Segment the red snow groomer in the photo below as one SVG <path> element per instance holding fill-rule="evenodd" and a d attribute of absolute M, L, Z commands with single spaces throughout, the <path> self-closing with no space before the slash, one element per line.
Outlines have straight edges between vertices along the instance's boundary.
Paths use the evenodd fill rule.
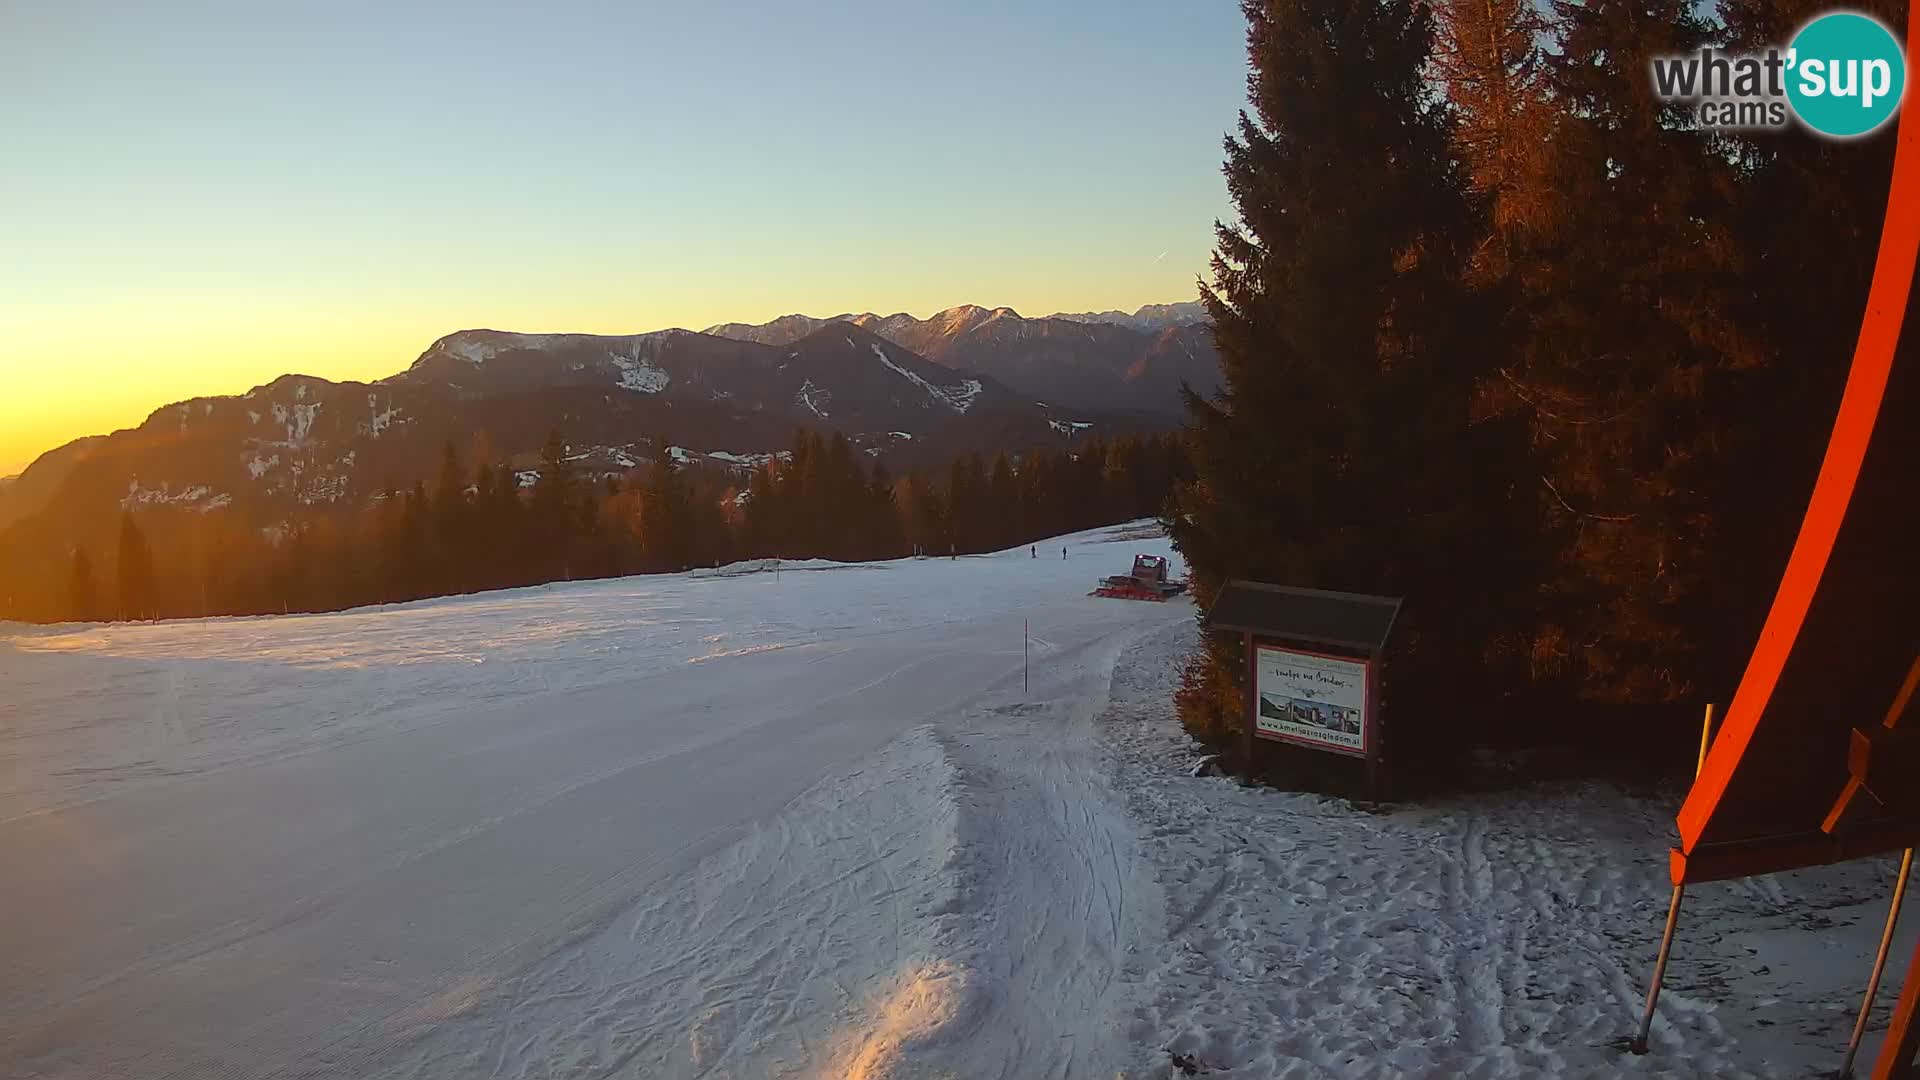
<path fill-rule="evenodd" d="M 1168 559 L 1161 556 L 1141 554 L 1135 556 L 1131 574 L 1110 576 L 1102 579 L 1099 586 L 1090 595 L 1115 598 L 1156 601 L 1164 601 L 1185 591 L 1187 583 L 1168 580 L 1169 566 Z"/>

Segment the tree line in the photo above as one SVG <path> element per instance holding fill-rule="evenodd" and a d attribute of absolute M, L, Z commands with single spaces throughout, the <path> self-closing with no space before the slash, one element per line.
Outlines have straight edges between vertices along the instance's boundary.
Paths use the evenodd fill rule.
<path fill-rule="evenodd" d="M 1158 514 L 1176 481 L 1187 475 L 1183 445 L 1176 435 L 1093 438 L 1077 449 L 958 455 L 943 469 L 915 469 L 896 479 L 884 464 L 856 451 L 843 435 L 801 431 L 789 449 L 743 477 L 731 468 L 683 464 L 663 452 L 643 468 L 622 474 L 582 472 L 557 432 L 544 444 L 538 469 L 523 474 L 493 461 L 468 465 L 449 442 L 435 476 L 377 491 L 353 512 L 312 512 L 261 527 L 236 510 L 141 509 L 123 511 L 110 563 L 99 559 L 83 544 L 73 545 L 64 595 L 37 619 L 91 621 L 320 611 L 570 580 L 677 571 L 751 558 L 821 558 L 856 561 L 1001 550 L 1035 539 Z"/>
<path fill-rule="evenodd" d="M 1725 0 L 1711 10 L 1690 0 L 1246 0 L 1250 103 L 1225 145 L 1224 171 L 1237 218 L 1218 225 L 1210 281 L 1201 283 L 1223 361 L 1223 391 L 1186 402 L 1195 479 L 1179 485 L 1166 520 L 1206 602 L 1230 576 L 1406 597 L 1405 620 L 1389 675 L 1400 760 L 1485 735 L 1490 715 L 1560 738 L 1585 708 L 1618 707 L 1617 717 L 1727 698 L 1772 596 L 1832 424 L 1871 275 L 1890 171 L 1892 133 L 1845 144 L 1794 131 L 1711 131 L 1695 125 L 1689 105 L 1656 96 L 1649 72 L 1653 56 L 1782 45 L 1821 5 L 1795 0 Z M 1209 739 L 1240 730 L 1244 662 L 1239 641 L 1221 637 L 1190 665 L 1177 700 L 1188 729 Z M 1905 3 L 1862 5 L 1899 26 Z M 1331 766 L 1281 755 L 1286 768 L 1310 771 Z"/>

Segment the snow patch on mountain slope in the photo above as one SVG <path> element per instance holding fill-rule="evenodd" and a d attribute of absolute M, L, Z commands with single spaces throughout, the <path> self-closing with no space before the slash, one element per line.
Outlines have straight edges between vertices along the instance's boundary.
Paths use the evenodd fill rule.
<path fill-rule="evenodd" d="M 945 386 L 937 386 L 892 361 L 881 347 L 876 344 L 871 346 L 873 352 L 886 367 L 922 389 L 932 401 L 937 401 L 958 413 L 965 414 L 982 389 L 982 383 L 976 379 L 965 379 L 958 383 Z"/>
<path fill-rule="evenodd" d="M 165 481 L 157 488 L 144 488 L 136 477 L 129 480 L 127 493 L 120 502 L 123 509 L 164 506 L 192 508 L 203 513 L 230 505 L 232 496 L 224 493 L 215 494 L 208 485 L 194 485 L 175 492 Z"/>
<path fill-rule="evenodd" d="M 705 456 L 734 466 L 748 468 L 757 468 L 766 464 L 777 457 L 783 460 L 791 457 L 790 452 L 782 451 L 777 454 L 759 453 L 747 453 L 743 454 L 725 451 L 711 451 Z"/>
<path fill-rule="evenodd" d="M 304 443 L 311 431 L 315 419 L 323 403 L 315 402 L 310 404 L 298 402 L 290 407 L 276 402 L 271 408 L 275 422 L 283 426 L 285 431 L 284 445 L 298 446 Z M 296 397 L 305 398 L 305 386 L 296 387 Z"/>
<path fill-rule="evenodd" d="M 304 505 L 315 505 L 339 502 L 347 496 L 351 486 L 346 476 L 336 473 L 324 473 L 313 476 L 305 476 L 303 470 L 296 466 L 294 472 L 295 498 Z"/>
<path fill-rule="evenodd" d="M 800 389 L 795 396 L 795 403 L 803 405 L 819 417 L 824 419 L 831 415 L 821 407 L 831 402 L 831 392 L 817 387 L 809 380 L 804 380 Z"/>
<path fill-rule="evenodd" d="M 391 427 L 399 413 L 399 409 L 393 406 L 390 399 L 386 410 L 380 410 L 377 394 L 369 392 L 367 400 L 370 413 L 370 421 L 366 430 L 370 436 L 378 438 L 381 433 Z"/>
<path fill-rule="evenodd" d="M 776 459 L 787 460 L 792 456 L 786 450 L 776 453 L 739 453 L 727 451 L 696 451 L 675 445 L 667 447 L 667 452 L 677 464 L 684 465 L 699 461 L 715 463 L 739 470 L 748 470 L 758 468 Z"/>
<path fill-rule="evenodd" d="M 671 380 L 669 373 L 655 363 L 660 341 L 652 336 L 643 336 L 629 342 L 624 351 L 610 350 L 609 359 L 619 371 L 618 384 L 621 388 L 638 393 L 656 394 L 666 389 Z"/>

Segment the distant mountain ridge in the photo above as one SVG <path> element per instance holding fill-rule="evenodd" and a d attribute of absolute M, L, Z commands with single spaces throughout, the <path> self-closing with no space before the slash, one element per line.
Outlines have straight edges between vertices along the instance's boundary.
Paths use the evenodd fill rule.
<path fill-rule="evenodd" d="M 561 430 L 587 472 L 624 472 L 669 451 L 679 461 L 742 469 L 789 445 L 800 427 L 845 433 L 858 451 L 902 465 L 939 462 L 959 450 L 1018 450 L 1132 431 L 1164 430 L 1177 424 L 1181 383 L 1209 392 L 1219 381 L 1210 328 L 1183 305 L 1153 305 L 1115 323 L 1104 316 L 1024 318 L 1010 308 L 963 305 L 921 320 L 910 315 L 788 316 L 762 324 L 725 324 L 703 334 L 676 328 L 626 336 L 461 330 L 432 342 L 404 371 L 368 384 L 288 374 L 240 395 L 194 398 L 157 409 L 137 428 L 75 441 L 41 456 L 0 489 L 0 529 L 52 507 L 99 515 L 131 505 L 203 510 L 234 506 L 274 514 L 295 506 L 351 506 L 388 487 L 431 476 L 448 441 L 469 457 L 482 456 L 530 475 L 548 432 Z"/>
<path fill-rule="evenodd" d="M 1095 322 L 1121 326 L 1144 332 L 1151 332 L 1170 327 L 1203 324 L 1211 318 L 1204 305 L 1199 300 L 1168 304 L 1152 304 L 1143 306 L 1131 314 L 1116 310 L 1080 313 L 1056 313 L 1048 318 L 1082 322 Z"/>
<path fill-rule="evenodd" d="M 851 322 L 876 329 L 880 333 L 919 331 L 920 335 L 956 336 L 994 319 L 1023 319 L 1014 309 L 1007 307 L 985 308 L 975 305 L 963 305 L 941 311 L 923 321 L 903 312 L 883 317 L 874 313 L 844 313 L 824 318 L 792 313 L 761 324 L 732 322 L 707 327 L 704 334 L 780 345 L 811 333 L 829 322 Z M 1210 318 L 1203 303 L 1195 301 L 1166 304 L 1148 304 L 1131 313 L 1116 310 L 1078 313 L 1055 313 L 1033 321 L 1054 320 L 1112 325 L 1148 334 L 1171 328 L 1205 324 Z"/>
<path fill-rule="evenodd" d="M 778 346 L 836 323 L 854 324 L 939 363 L 988 374 L 1046 404 L 1090 410 L 1135 410 L 1177 416 L 1182 383 L 1208 394 L 1219 385 L 1218 359 L 1204 305 L 1194 302 L 1145 306 L 1131 315 L 1118 311 L 1025 318 L 1011 308 L 964 305 L 944 310 L 924 320 L 905 313 L 882 316 L 870 312 L 821 318 L 794 313 L 761 324 L 727 323 L 707 328 L 706 334 Z"/>

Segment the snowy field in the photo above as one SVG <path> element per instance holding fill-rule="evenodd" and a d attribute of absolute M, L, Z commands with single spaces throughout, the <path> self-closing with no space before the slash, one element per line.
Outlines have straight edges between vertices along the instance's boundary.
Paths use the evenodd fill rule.
<path fill-rule="evenodd" d="M 1665 856 L 1681 791 L 1660 799 L 1630 796 L 1603 784 L 1557 784 L 1366 814 L 1338 800 L 1245 787 L 1227 778 L 1189 775 L 1200 757 L 1170 716 L 1165 690 L 1196 631 L 1188 624 L 1154 628 L 1118 665 L 1099 734 L 1162 900 L 1163 918 L 1132 1027 L 1129 1077 L 1179 1076 L 1173 1056 L 1211 1077 L 1774 1077 L 1810 1080 L 1831 1076 L 1845 1049 L 1884 921 L 1897 859 L 1691 887 L 1646 1057 L 1623 1052 L 1626 1037 L 1637 1029 L 1670 893 Z M 1920 915 L 1908 913 L 1879 996 L 1875 1027 L 1883 1029 L 1920 929 Z M 1869 1072 L 1878 1032 L 1868 1034 L 1858 1072 Z"/>
<path fill-rule="evenodd" d="M 1376 813 L 1190 773 L 1197 754 L 1177 732 L 1167 696 L 1194 634 L 1193 608 L 1087 598 L 1095 579 L 1168 542 L 1132 526 L 977 558 L 700 573 L 548 587 L 329 615 L 114 626 L 0 627 L 0 1077 L 980 1077 L 1809 1076 L 1838 1063 L 1892 876 L 1883 863 L 1701 887 L 1691 896 L 1650 1056 L 1624 1055 L 1667 899 L 1663 864 L 1674 802 L 1568 785 Z"/>

